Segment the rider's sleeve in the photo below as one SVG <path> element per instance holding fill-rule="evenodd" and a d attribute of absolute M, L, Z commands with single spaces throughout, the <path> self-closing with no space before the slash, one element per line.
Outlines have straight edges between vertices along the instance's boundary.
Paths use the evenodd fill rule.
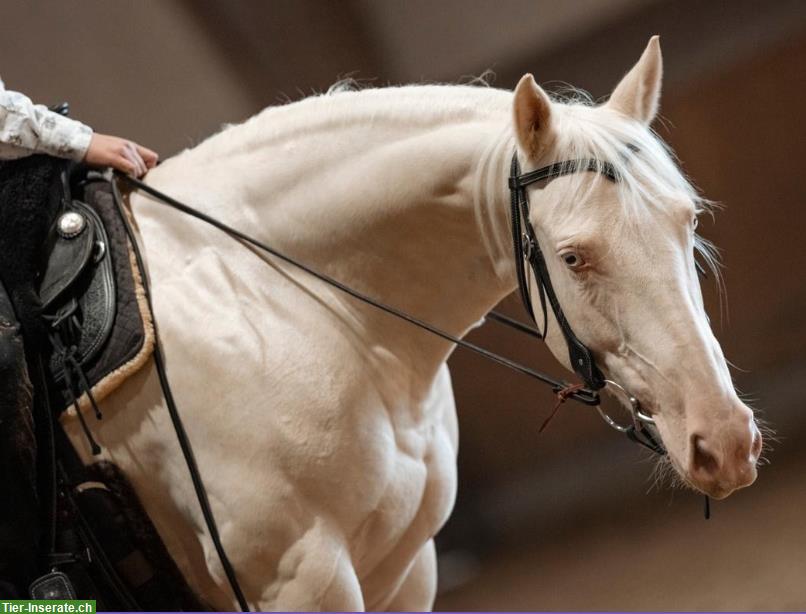
<path fill-rule="evenodd" d="M 83 159 L 89 146 L 93 130 L 84 124 L 52 112 L 42 105 L 34 105 L 29 98 L 20 93 L 6 90 L 0 79 L 0 159 L 14 159 L 37 153 L 41 153 L 79 161 Z"/>

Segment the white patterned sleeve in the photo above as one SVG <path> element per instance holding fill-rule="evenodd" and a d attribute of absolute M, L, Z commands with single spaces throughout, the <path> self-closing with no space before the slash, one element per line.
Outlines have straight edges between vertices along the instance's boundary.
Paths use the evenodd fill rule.
<path fill-rule="evenodd" d="M 42 153 L 78 161 L 83 159 L 89 146 L 92 135 L 92 129 L 86 125 L 53 112 L 43 105 L 36 105 L 27 97 L 20 93 L 6 90 L 0 79 L 0 159 L 14 159 L 37 153 Z"/>

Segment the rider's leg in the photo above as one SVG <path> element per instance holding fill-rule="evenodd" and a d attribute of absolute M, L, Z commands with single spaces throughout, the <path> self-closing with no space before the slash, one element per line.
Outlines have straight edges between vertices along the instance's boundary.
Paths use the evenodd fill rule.
<path fill-rule="evenodd" d="M 0 282 L 0 488 L 3 503 L 0 507 L 0 591 L 9 592 L 9 583 L 16 586 L 22 597 L 27 597 L 27 585 L 35 575 L 37 550 L 38 524 L 36 481 L 36 445 L 32 414 L 32 390 L 26 366 L 23 341 L 13 307 L 4 287 Z"/>

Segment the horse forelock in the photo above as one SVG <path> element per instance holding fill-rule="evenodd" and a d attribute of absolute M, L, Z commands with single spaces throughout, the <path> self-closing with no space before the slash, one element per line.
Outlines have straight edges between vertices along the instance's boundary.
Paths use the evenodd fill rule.
<path fill-rule="evenodd" d="M 611 165 L 619 178 L 619 197 L 616 202 L 621 208 L 625 222 L 641 223 L 654 213 L 663 212 L 670 207 L 685 203 L 691 206 L 695 214 L 713 214 L 719 205 L 703 197 L 682 171 L 672 150 L 655 131 L 602 105 L 597 106 L 586 92 L 572 89 L 554 97 L 556 136 L 555 146 L 561 158 L 567 160 L 592 158 Z M 563 200 L 584 205 L 599 182 L 590 182 L 584 174 L 569 175 Z M 718 280 L 720 275 L 719 253 L 709 241 L 696 234 L 695 248 Z"/>

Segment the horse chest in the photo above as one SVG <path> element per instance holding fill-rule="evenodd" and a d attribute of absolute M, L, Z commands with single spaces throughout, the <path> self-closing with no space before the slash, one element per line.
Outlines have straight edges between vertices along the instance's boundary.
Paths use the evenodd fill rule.
<path fill-rule="evenodd" d="M 443 367 L 431 392 L 415 412 L 420 417 L 418 421 L 401 423 L 389 420 L 385 433 L 376 433 L 384 444 L 379 459 L 383 470 L 370 473 L 376 481 L 372 488 L 376 493 L 357 530 L 353 532 L 350 546 L 356 557 L 358 574 L 370 573 L 380 563 L 394 567 L 396 562 L 403 570 L 427 540 L 434 536 L 447 518 L 452 508 L 456 491 L 456 414 L 447 368 Z"/>
<path fill-rule="evenodd" d="M 433 525 L 446 511 L 445 495 L 453 492 L 455 484 L 455 464 L 444 430 L 441 426 L 435 426 L 427 429 L 427 433 L 398 433 L 396 446 L 389 451 L 388 468 L 385 476 L 378 480 L 376 487 L 381 493 L 370 515 L 370 524 L 375 524 L 380 532 L 385 532 L 392 539 L 412 529 L 416 524 L 430 533 L 439 527 Z"/>

